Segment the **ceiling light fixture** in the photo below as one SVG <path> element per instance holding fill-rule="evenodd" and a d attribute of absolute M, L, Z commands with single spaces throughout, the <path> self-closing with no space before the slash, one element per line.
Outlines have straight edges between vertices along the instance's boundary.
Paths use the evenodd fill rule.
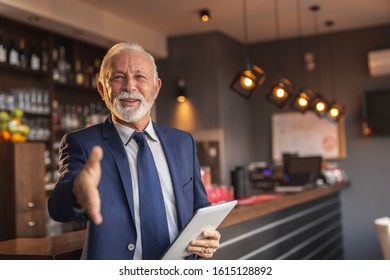
<path fill-rule="evenodd" d="M 322 117 L 326 116 L 329 106 L 327 100 L 319 93 L 317 93 L 311 105 L 311 107 L 316 114 L 320 117 Z M 319 60 L 320 55 L 318 54 L 320 53 L 318 25 L 318 19 L 317 14 L 320 9 L 320 5 L 313 5 L 309 7 L 311 8 L 310 9 L 313 13 L 313 19 L 315 30 L 317 42 L 317 50 L 316 52 Z M 317 74 L 317 84 L 319 91 L 321 88 L 321 83 L 320 78 L 319 67 L 316 68 Z"/>
<path fill-rule="evenodd" d="M 245 63 L 245 68 L 237 73 L 230 85 L 230 88 L 241 96 L 248 99 L 252 97 L 255 91 L 264 83 L 266 76 L 264 71 L 260 67 L 251 64 L 249 58 L 246 58 Z M 247 14 L 246 4 L 246 0 L 243 0 L 243 25 L 245 41 L 247 54 L 248 53 Z"/>
<path fill-rule="evenodd" d="M 281 58 L 279 28 L 278 2 L 278 0 L 274 0 L 274 8 L 275 28 L 277 44 L 277 66 L 279 74 L 277 76 L 274 80 L 266 96 L 266 97 L 270 102 L 279 107 L 283 107 L 290 99 L 293 95 L 294 89 L 292 82 L 281 74 Z"/>
<path fill-rule="evenodd" d="M 293 110 L 303 113 L 311 109 L 310 105 L 312 102 L 315 95 L 314 91 L 307 87 L 301 87 L 294 98 L 290 104 Z M 302 39 L 302 24 L 301 9 L 300 0 L 297 0 L 297 26 L 299 41 L 298 39 L 299 47 L 299 57 L 303 56 Z M 300 62 L 301 84 L 305 83 L 304 82 L 304 68 L 303 61 L 304 60 L 300 59 L 301 64 Z"/>
<path fill-rule="evenodd" d="M 199 10 L 199 16 L 202 22 L 208 22 L 211 18 L 210 13 L 208 9 L 203 9 Z"/>
<path fill-rule="evenodd" d="M 183 78 L 179 78 L 177 84 L 177 96 L 176 98 L 179 103 L 181 103 L 185 102 L 187 98 L 186 91 L 186 83 L 184 79 Z"/>
<path fill-rule="evenodd" d="M 342 103 L 334 98 L 334 99 L 329 106 L 329 110 L 327 112 L 327 118 L 333 121 L 338 121 L 344 113 L 345 109 Z M 334 97 L 336 91 L 335 87 L 334 62 L 333 40 L 331 39 L 333 38 L 332 34 L 330 34 L 329 42 L 330 50 L 331 73 L 331 75 L 332 83 L 331 81 L 332 89 L 332 96 Z M 331 33 L 331 27 L 335 24 L 332 20 L 329 20 L 325 22 L 325 24 L 329 29 L 329 33 Z"/>

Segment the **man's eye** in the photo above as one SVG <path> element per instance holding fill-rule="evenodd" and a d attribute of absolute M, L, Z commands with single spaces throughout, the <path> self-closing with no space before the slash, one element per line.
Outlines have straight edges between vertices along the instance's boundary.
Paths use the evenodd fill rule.
<path fill-rule="evenodd" d="M 111 79 L 112 80 L 119 80 L 125 78 L 121 75 L 114 75 L 116 76 L 112 76 Z"/>
<path fill-rule="evenodd" d="M 146 77 L 142 75 L 136 75 L 136 77 L 135 75 L 136 79 L 146 79 Z"/>

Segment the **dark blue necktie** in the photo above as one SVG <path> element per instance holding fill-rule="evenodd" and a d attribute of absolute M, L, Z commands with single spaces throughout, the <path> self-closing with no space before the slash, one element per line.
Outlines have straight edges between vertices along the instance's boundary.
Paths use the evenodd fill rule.
<path fill-rule="evenodd" d="M 142 240 L 142 258 L 144 259 L 155 260 L 160 258 L 170 244 L 168 227 L 165 208 L 162 191 L 158 174 L 151 151 L 147 143 L 145 132 L 135 132 L 133 136 L 139 147 L 137 155 L 138 177 L 140 211 L 141 236 Z"/>

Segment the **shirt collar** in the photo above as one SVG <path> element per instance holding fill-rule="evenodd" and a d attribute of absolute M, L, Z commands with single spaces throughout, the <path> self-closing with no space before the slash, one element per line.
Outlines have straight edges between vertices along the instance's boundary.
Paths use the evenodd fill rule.
<path fill-rule="evenodd" d="M 117 130 L 120 137 L 124 145 L 128 144 L 132 138 L 135 131 L 135 130 L 129 127 L 123 125 L 117 122 L 113 119 L 112 118 L 114 126 Z M 153 126 L 151 119 L 150 119 L 148 124 L 144 131 L 148 138 L 155 142 L 158 142 L 158 138 Z"/>

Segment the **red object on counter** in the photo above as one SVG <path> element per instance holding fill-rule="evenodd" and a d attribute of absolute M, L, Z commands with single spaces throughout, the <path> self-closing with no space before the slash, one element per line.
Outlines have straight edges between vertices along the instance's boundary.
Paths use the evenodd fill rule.
<path fill-rule="evenodd" d="M 227 201 L 231 201 L 234 199 L 234 195 L 233 188 L 231 187 L 221 186 L 217 186 L 213 185 L 215 186 L 206 186 L 206 190 L 209 202 L 212 204 Z"/>

